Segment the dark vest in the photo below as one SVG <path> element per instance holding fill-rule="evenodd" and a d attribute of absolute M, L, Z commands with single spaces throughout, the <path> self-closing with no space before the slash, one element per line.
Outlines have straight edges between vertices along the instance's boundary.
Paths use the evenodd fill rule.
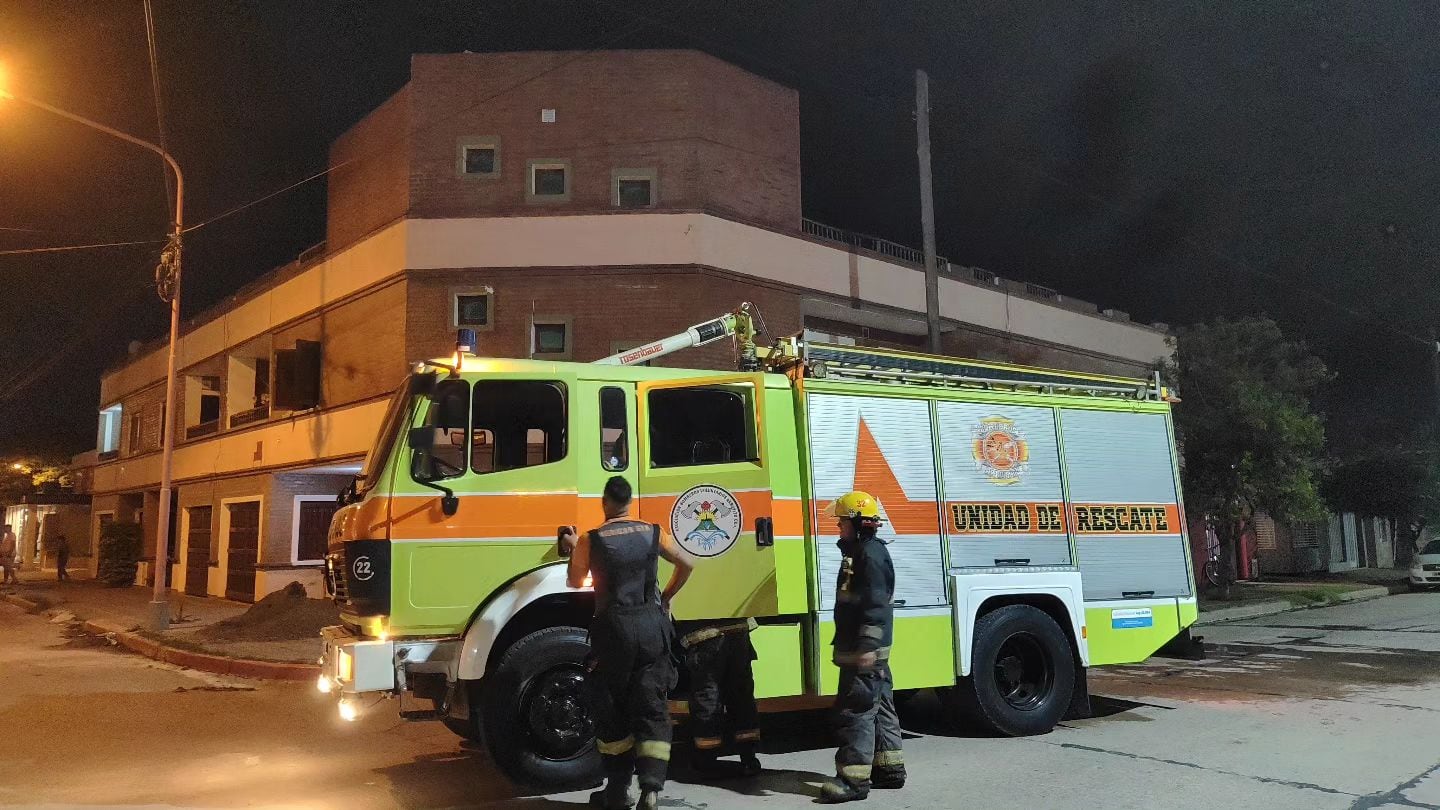
<path fill-rule="evenodd" d="M 590 548 L 590 564 L 596 601 L 596 616 L 613 609 L 632 609 L 661 604 L 657 583 L 660 528 L 654 524 L 630 520 L 614 520 L 589 532 Z"/>

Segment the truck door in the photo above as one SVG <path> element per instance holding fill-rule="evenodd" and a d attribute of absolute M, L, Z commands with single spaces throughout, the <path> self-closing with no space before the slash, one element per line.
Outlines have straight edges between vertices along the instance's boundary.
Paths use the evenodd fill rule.
<path fill-rule="evenodd" d="M 778 612 L 769 449 L 764 441 L 760 415 L 764 412 L 764 377 L 760 374 L 731 374 L 687 380 L 639 383 L 637 387 L 639 455 L 639 518 L 662 526 L 697 560 L 692 578 L 673 605 L 676 619 L 776 616 Z"/>

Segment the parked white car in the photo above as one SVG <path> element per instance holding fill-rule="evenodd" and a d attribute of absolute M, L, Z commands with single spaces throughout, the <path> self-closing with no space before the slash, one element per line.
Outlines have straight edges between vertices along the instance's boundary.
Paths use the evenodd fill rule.
<path fill-rule="evenodd" d="M 1409 582 L 1412 588 L 1440 587 L 1440 538 L 1430 541 L 1413 560 L 1409 574 Z"/>

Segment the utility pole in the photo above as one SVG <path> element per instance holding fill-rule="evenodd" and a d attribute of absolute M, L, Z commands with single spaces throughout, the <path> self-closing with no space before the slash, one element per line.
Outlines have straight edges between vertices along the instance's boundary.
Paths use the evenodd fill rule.
<path fill-rule="evenodd" d="M 936 254 L 929 118 L 928 76 L 924 70 L 916 70 L 916 106 L 917 150 L 920 186 L 927 324 L 929 351 L 933 354 L 941 354 L 941 338 L 938 293 L 938 270 Z"/>
<path fill-rule="evenodd" d="M 160 632 L 169 628 L 169 604 L 166 595 L 166 576 L 168 572 L 168 536 L 170 528 L 170 506 L 172 498 L 172 476 L 174 440 L 176 358 L 179 324 L 181 261 L 181 242 L 183 231 L 183 177 L 177 162 L 161 147 L 105 125 L 34 99 L 17 95 L 0 87 L 0 100 L 11 99 L 35 107 L 149 150 L 161 156 L 174 174 L 176 180 L 175 217 L 169 238 L 156 271 L 157 290 L 162 300 L 167 301 L 170 307 L 170 326 L 165 401 L 162 431 L 162 463 L 154 568 L 154 583 L 149 628 Z"/>

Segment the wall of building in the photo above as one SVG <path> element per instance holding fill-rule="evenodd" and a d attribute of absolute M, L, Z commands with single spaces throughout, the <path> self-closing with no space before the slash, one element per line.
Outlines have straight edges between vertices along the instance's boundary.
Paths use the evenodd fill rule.
<path fill-rule="evenodd" d="M 356 244 L 332 252 L 323 259 L 298 268 L 290 268 L 259 285 L 257 289 L 186 326 L 177 347 L 177 368 L 187 369 L 293 321 L 301 319 L 322 308 L 365 291 L 404 270 L 408 223 L 400 222 L 387 227 Z M 167 346 L 159 342 L 124 364 L 106 372 L 101 379 L 101 404 L 108 405 L 165 378 Z"/>
<path fill-rule="evenodd" d="M 327 178 L 327 248 L 333 251 L 348 246 L 373 231 L 405 215 L 409 207 L 412 110 L 410 89 L 406 86 L 338 138 L 331 146 L 329 164 L 332 169 Z"/>
<path fill-rule="evenodd" d="M 494 291 L 492 327 L 478 333 L 478 353 L 504 357 L 529 357 L 532 315 L 566 317 L 573 344 L 571 359 L 586 363 L 625 348 L 682 331 L 693 324 L 725 313 L 747 300 L 757 305 L 773 335 L 793 333 L 800 329 L 799 297 L 796 293 L 709 269 L 682 268 L 482 269 L 435 271 L 412 274 L 408 285 L 407 354 L 413 360 L 450 354 L 454 347 L 454 293 L 487 287 Z M 733 368 L 733 353 L 728 340 L 707 347 L 686 351 L 658 361 L 656 365 Z"/>
<path fill-rule="evenodd" d="M 713 207 L 746 219 L 789 229 L 798 228 L 800 203 L 798 94 L 698 51 L 613 51 L 588 54 L 572 52 L 418 55 L 412 58 L 411 100 L 414 118 L 411 216 L 426 218 L 531 214 L 548 209 L 567 212 L 614 210 L 611 171 L 618 169 L 654 169 L 658 177 L 658 209 L 695 209 Z M 561 160 L 570 165 L 571 189 L 567 200 L 527 200 L 528 160 Z M 496 178 L 465 177 L 458 169 L 460 141 L 469 138 L 494 138 L 499 142 L 500 170 Z M 540 120 L 543 108 L 556 111 L 553 124 Z M 523 80 L 525 92 L 503 92 Z"/>
<path fill-rule="evenodd" d="M 406 266 L 413 269 L 496 267 L 560 268 L 697 266 L 715 268 L 770 284 L 842 300 L 862 301 L 874 309 L 925 313 L 924 276 L 917 268 L 793 235 L 704 214 L 632 214 L 621 216 L 507 217 L 410 221 Z M 1072 348 L 1082 352 L 1147 365 L 1170 354 L 1165 332 L 1012 295 L 998 288 L 940 278 L 941 317 L 993 333 Z"/>
<path fill-rule="evenodd" d="M 276 331 L 273 340 L 274 350 L 292 349 L 298 340 L 321 342 L 321 402 L 324 407 L 341 406 L 388 393 L 403 379 L 406 367 L 404 349 L 406 314 L 405 287 L 399 278 L 363 295 L 353 297 Z"/>

